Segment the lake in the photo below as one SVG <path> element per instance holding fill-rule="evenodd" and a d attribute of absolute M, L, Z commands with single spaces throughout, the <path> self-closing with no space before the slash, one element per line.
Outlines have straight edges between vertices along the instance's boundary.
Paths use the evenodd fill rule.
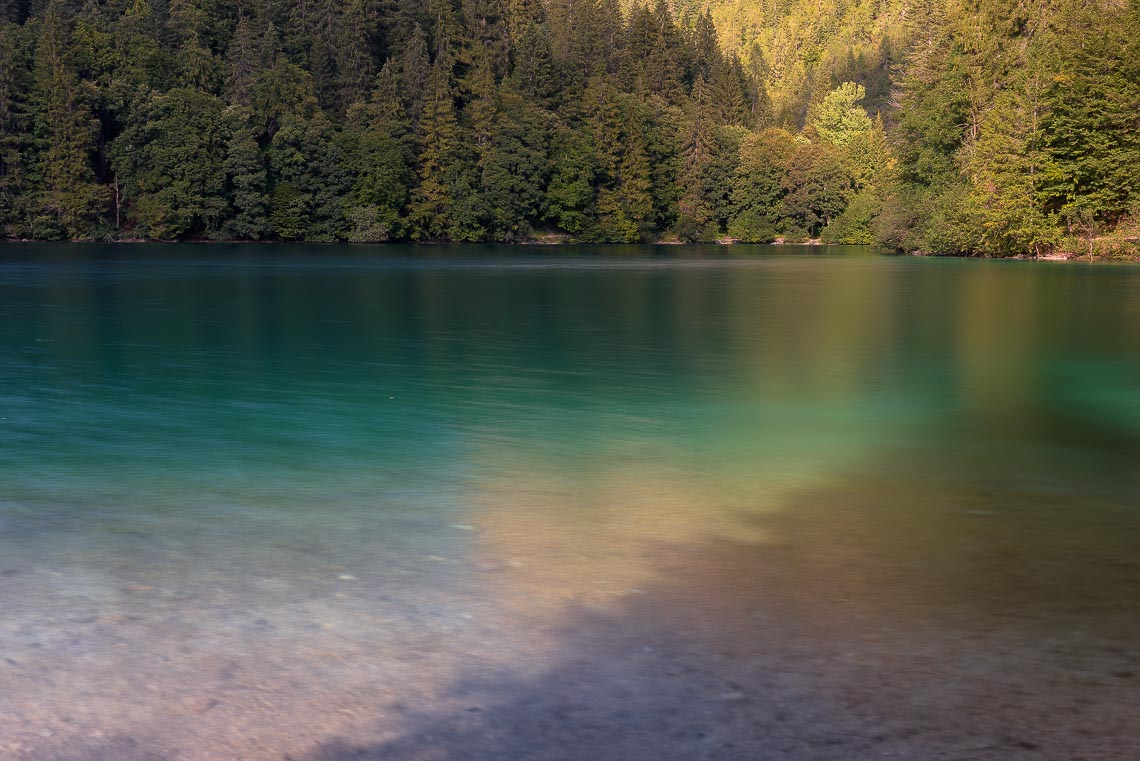
<path fill-rule="evenodd" d="M 647 759 L 1137 759 L 1140 750 L 1140 266 L 892 257 L 855 249 L 742 246 L 548 248 L 11 244 L 0 250 L 0 758 L 32 761 L 269 760 Z"/>

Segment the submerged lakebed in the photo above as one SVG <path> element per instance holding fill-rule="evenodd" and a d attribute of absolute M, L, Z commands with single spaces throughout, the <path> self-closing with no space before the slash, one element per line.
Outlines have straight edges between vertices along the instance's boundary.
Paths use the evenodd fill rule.
<path fill-rule="evenodd" d="M 0 246 L 0 757 L 31 761 L 453 759 L 1137 759 L 1140 748 L 1140 266 L 931 259 L 818 247 L 627 247 L 576 248 L 116 245 Z"/>

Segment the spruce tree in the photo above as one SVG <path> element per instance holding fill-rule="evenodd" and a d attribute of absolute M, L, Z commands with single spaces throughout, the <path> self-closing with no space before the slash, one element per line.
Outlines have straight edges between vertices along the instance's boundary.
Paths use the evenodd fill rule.
<path fill-rule="evenodd" d="M 436 240 L 445 238 L 453 222 L 451 218 L 459 199 L 456 194 L 468 185 L 462 180 L 467 168 L 467 152 L 456 111 L 451 80 L 451 58 L 444 47 L 434 63 L 427 84 L 427 94 L 419 123 L 419 143 L 422 147 L 419 154 L 418 183 L 412 195 L 409 217 L 413 225 L 413 238 Z"/>
<path fill-rule="evenodd" d="M 61 14 L 57 3 L 53 2 L 44 13 L 35 54 L 35 75 L 32 96 L 35 135 L 40 147 L 36 170 L 40 213 L 32 224 L 32 233 L 39 237 L 65 236 L 75 238 L 92 237 L 110 195 L 106 187 L 98 183 L 92 166 L 99 124 L 92 110 L 97 93 L 90 83 L 80 81 L 70 59 L 70 35 L 67 22 Z"/>
<path fill-rule="evenodd" d="M 694 81 L 689 103 L 682 155 L 683 163 L 679 178 L 681 193 L 679 202 L 678 233 L 683 240 L 694 241 L 707 241 L 718 237 L 719 233 L 715 225 L 714 213 L 707 189 L 711 169 L 717 157 L 717 145 L 713 121 L 708 110 L 709 98 L 704 78 L 699 73 Z"/>
<path fill-rule="evenodd" d="M 269 219 L 268 171 L 258 143 L 251 110 L 247 107 L 235 105 L 227 108 L 222 115 L 222 127 L 225 150 L 224 168 L 231 211 L 225 227 L 229 234 L 239 239 L 259 240 L 269 232 Z"/>
<path fill-rule="evenodd" d="M 31 88 L 30 64 L 20 27 L 9 23 L 0 23 L 0 234 L 27 234 L 25 227 L 25 207 L 29 196 L 28 157 L 31 150 L 30 135 L 29 92 Z"/>

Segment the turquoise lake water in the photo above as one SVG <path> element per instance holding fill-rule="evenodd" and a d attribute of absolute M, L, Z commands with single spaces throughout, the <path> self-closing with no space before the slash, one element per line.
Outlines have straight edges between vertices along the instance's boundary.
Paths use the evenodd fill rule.
<path fill-rule="evenodd" d="M 606 247 L 597 248 L 12 245 L 0 248 L 0 648 L 0 747 L 16 758 L 573 758 L 757 758 L 951 757 L 987 746 L 1003 758 L 1137 758 L 1140 651 L 1140 266 L 923 259 L 832 248 Z M 684 704 L 692 728 L 673 738 L 649 719 Z M 813 737 L 822 725 L 866 743 L 856 749 Z M 704 677 L 664 676 L 667 656 Z M 971 716 L 954 728 L 919 716 Z"/>

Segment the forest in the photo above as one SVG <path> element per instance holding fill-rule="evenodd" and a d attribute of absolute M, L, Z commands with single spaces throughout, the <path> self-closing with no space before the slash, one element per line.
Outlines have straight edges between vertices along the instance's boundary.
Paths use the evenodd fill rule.
<path fill-rule="evenodd" d="M 449 241 L 698 241 L 876 243 L 907 252 L 999 256 L 1055 254 L 1136 255 L 1140 245 L 1140 0 L 651 0 L 647 3 L 604 0 L 0 0 L 0 238 L 48 240 Z"/>

